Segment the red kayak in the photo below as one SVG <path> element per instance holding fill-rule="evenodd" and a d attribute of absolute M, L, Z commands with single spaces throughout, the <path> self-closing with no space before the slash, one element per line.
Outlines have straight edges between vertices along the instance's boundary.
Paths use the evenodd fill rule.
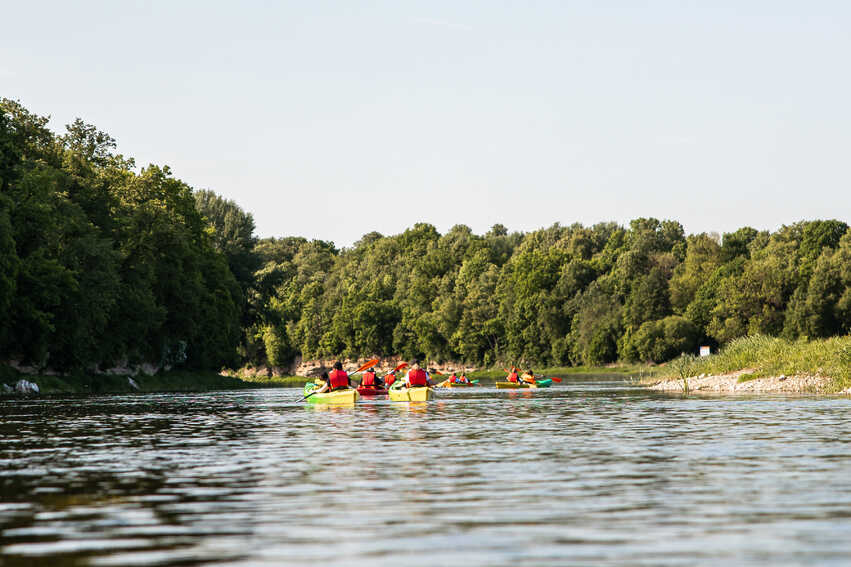
<path fill-rule="evenodd" d="M 359 386 L 357 389 L 358 393 L 362 395 L 385 395 L 388 393 L 386 389 L 382 387 L 366 386 Z"/>

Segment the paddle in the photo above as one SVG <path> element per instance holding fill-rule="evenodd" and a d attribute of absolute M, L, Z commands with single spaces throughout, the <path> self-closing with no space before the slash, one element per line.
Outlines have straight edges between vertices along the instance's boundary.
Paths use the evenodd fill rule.
<path fill-rule="evenodd" d="M 542 377 L 539 380 L 536 376 L 536 381 L 540 380 L 544 380 L 548 379 L 555 382 L 561 383 L 563 379 L 556 377 L 552 377 L 548 378 L 543 375 L 539 375 Z"/>
<path fill-rule="evenodd" d="M 376 358 L 368 361 L 363 365 L 355 371 L 348 375 L 350 377 L 377 364 L 380 360 Z M 305 400 L 317 393 L 319 393 L 315 391 L 297 401 L 297 403 Z"/>

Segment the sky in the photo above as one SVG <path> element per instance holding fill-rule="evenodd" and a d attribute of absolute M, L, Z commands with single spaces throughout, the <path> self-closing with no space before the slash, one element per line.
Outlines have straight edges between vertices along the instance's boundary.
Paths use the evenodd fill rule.
<path fill-rule="evenodd" d="M 679 220 L 687 233 L 732 231 L 744 226 L 773 230 L 799 220 L 835 218 L 851 223 L 851 2 L 839 1 L 458 1 L 111 1 L 3 2 L 0 41 L 0 96 L 18 100 L 32 112 L 49 116 L 56 132 L 78 117 L 115 137 L 119 152 L 140 164 L 167 165 L 191 187 L 214 190 L 254 215 L 258 237 L 302 235 L 350 246 L 365 233 L 398 234 L 418 221 L 434 224 L 441 233 L 461 223 L 481 234 L 498 222 L 513 230 L 648 217 Z"/>

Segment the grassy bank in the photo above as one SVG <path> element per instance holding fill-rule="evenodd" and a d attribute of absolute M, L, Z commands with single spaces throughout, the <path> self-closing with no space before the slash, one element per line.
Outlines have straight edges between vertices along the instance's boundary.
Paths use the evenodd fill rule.
<path fill-rule="evenodd" d="M 783 339 L 758 335 L 736 339 L 721 349 L 719 353 L 706 357 L 681 359 L 668 365 L 658 376 L 666 378 L 680 378 L 678 367 L 683 364 L 687 376 L 718 375 L 744 370 L 749 371 L 739 380 L 744 381 L 765 377 L 785 375 L 789 376 L 804 375 L 823 376 L 831 379 L 830 390 L 837 392 L 851 387 L 851 336 L 837 337 L 809 341 L 805 340 L 790 341 Z"/>
<path fill-rule="evenodd" d="M 111 375 L 73 374 L 62 376 L 45 376 L 21 374 L 13 368 L 3 365 L 0 369 L 0 383 L 13 387 L 17 381 L 22 379 L 37 383 L 42 394 L 69 393 L 87 393 L 98 394 L 102 393 L 157 392 L 182 392 L 245 389 L 249 388 L 301 386 L 306 381 L 304 377 L 242 378 L 222 375 L 211 371 L 171 371 L 150 376 L 142 375 L 131 377 L 139 387 L 138 391 L 131 385 L 127 376 Z"/>

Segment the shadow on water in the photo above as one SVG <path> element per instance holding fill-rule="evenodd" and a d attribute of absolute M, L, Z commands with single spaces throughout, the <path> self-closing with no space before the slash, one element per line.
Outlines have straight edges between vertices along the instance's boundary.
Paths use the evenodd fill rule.
<path fill-rule="evenodd" d="M 347 407 L 301 404 L 296 389 L 225 392 L 203 394 L 78 397 L 0 401 L 0 566 L 53 565 L 337 564 L 342 565 L 624 565 L 785 564 L 840 563 L 851 553 L 847 537 L 851 504 L 851 431 L 847 399 L 824 397 L 684 398 L 649 392 L 616 377 L 570 377 L 551 389 L 501 390 L 486 387 L 442 391 L 432 402 L 391 402 L 378 397 Z"/>

